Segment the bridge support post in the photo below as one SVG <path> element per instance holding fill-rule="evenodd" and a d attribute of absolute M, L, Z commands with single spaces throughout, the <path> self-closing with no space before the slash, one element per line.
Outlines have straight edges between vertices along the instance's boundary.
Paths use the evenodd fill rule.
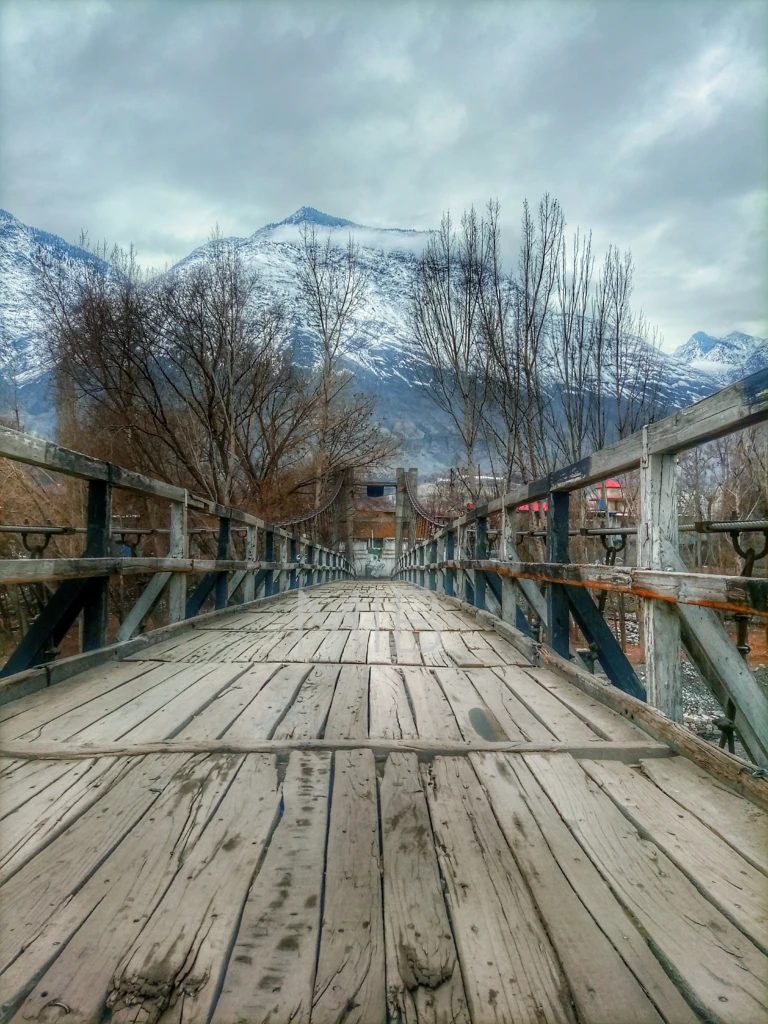
<path fill-rule="evenodd" d="M 258 534 L 257 527 L 250 525 L 246 527 L 246 534 L 245 557 L 246 561 L 253 562 L 257 561 L 258 539 Z M 255 599 L 256 579 L 256 574 L 255 570 L 246 570 L 243 586 L 242 594 L 244 603 L 249 603 Z"/>
<path fill-rule="evenodd" d="M 666 569 L 664 553 L 666 547 L 678 551 L 678 530 L 676 456 L 648 453 L 648 429 L 646 425 L 643 429 L 643 451 L 640 470 L 641 521 L 638 540 L 638 563 L 650 569 Z M 661 601 L 643 599 L 643 607 L 645 644 L 646 688 L 648 701 L 672 720 L 681 723 L 683 719 L 681 670 L 680 663 L 681 633 L 679 615 L 675 606 Z"/>
<path fill-rule="evenodd" d="M 88 488 L 86 557 L 108 557 L 111 550 L 112 487 L 108 482 L 100 480 L 90 480 Z M 109 576 L 92 580 L 83 607 L 82 651 L 90 651 L 106 646 L 109 611 Z"/>
<path fill-rule="evenodd" d="M 456 569 L 446 569 L 443 578 L 443 593 L 449 596 L 454 596 L 455 590 L 454 584 L 456 576 Z M 453 561 L 455 557 L 455 530 L 449 529 L 446 534 L 445 539 L 445 561 Z"/>
<path fill-rule="evenodd" d="M 547 561 L 551 563 L 568 561 L 568 535 L 569 493 L 564 491 L 555 491 L 550 493 L 548 506 L 546 547 L 547 553 Z M 549 646 L 562 657 L 569 659 L 569 603 L 565 589 L 562 585 L 550 583 L 547 585 L 548 637 Z"/>
<path fill-rule="evenodd" d="M 501 616 L 502 620 L 520 629 L 520 618 L 525 622 L 525 632 L 528 632 L 528 626 L 517 600 L 518 587 L 514 578 L 502 576 L 501 581 Z M 499 558 L 503 561 L 513 561 L 516 557 L 517 512 L 513 509 L 502 508 L 502 517 Z"/>
<path fill-rule="evenodd" d="M 231 519 L 222 516 L 219 520 L 219 528 L 217 544 L 217 560 L 227 560 L 230 556 L 231 532 Z M 228 578 L 226 572 L 219 572 L 217 576 L 215 586 L 215 610 L 226 608 L 228 597 Z"/>
<path fill-rule="evenodd" d="M 182 502 L 172 502 L 170 508 L 170 525 L 169 558 L 189 558 L 189 542 L 187 528 L 187 505 L 186 500 Z M 185 612 L 187 589 L 187 578 L 185 573 L 173 573 L 170 579 L 168 597 L 168 616 L 169 622 L 179 622 L 185 618 Z"/>
<path fill-rule="evenodd" d="M 474 556 L 475 560 L 487 559 L 488 555 L 487 530 L 487 517 L 478 517 L 476 521 L 475 544 L 475 551 Z M 486 572 L 476 569 L 474 590 L 475 606 L 480 609 L 486 609 Z"/>

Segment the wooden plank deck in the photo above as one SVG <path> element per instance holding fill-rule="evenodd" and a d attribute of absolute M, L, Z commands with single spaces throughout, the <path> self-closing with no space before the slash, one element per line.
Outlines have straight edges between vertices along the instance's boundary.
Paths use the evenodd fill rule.
<path fill-rule="evenodd" d="M 393 1022 L 653 1024 L 703 1021 L 755 1024 L 768 1020 L 768 815 L 552 670 L 530 666 L 517 649 L 452 604 L 406 583 L 359 580 L 297 591 L 214 620 L 0 708 L 0 1020 L 184 1024 Z"/>

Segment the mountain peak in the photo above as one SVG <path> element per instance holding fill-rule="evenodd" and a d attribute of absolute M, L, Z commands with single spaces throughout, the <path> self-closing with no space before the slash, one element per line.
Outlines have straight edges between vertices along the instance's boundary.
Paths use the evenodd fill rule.
<path fill-rule="evenodd" d="M 329 228 L 358 227 L 360 226 L 347 219 L 331 216 L 310 206 L 303 206 L 280 222 L 267 224 L 261 231 L 266 231 L 281 227 L 306 224 Z"/>

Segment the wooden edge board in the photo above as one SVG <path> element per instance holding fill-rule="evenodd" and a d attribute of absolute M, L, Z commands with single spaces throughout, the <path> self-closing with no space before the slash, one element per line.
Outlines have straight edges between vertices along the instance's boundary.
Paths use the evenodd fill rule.
<path fill-rule="evenodd" d="M 601 742 L 581 744 L 556 741 L 550 742 L 524 742 L 502 741 L 498 742 L 407 739 L 335 739 L 262 740 L 253 742 L 217 740 L 174 740 L 126 745 L 120 742 L 95 744 L 91 746 L 64 743 L 40 745 L 4 743 L 0 747 L 0 757 L 27 759 L 57 759 L 90 758 L 102 756 L 144 756 L 148 754 L 197 753 L 213 754 L 288 753 L 297 750 L 334 750 L 371 749 L 378 756 L 385 756 L 392 752 L 409 752 L 423 755 L 427 759 L 437 756 L 460 756 L 474 752 L 529 753 L 568 753 L 576 759 L 584 758 L 617 760 L 635 764 L 644 758 L 669 757 L 672 753 L 669 747 L 660 743 Z"/>
<path fill-rule="evenodd" d="M 200 625 L 242 613 L 267 604 L 284 603 L 290 602 L 296 594 L 331 586 L 341 581 L 332 581 L 328 583 L 319 583 L 255 599 L 251 602 L 229 606 L 176 622 L 142 634 L 129 640 L 112 643 L 105 647 L 89 652 L 84 652 L 23 671 L 0 679 L 0 705 L 66 680 L 79 673 L 111 661 L 119 661 L 185 631 L 191 631 Z"/>
<path fill-rule="evenodd" d="M 668 745 L 674 752 L 690 759 L 731 788 L 737 794 L 745 797 L 764 809 L 768 809 L 768 780 L 760 777 L 756 766 L 702 739 L 684 726 L 674 722 L 652 706 L 583 671 L 543 645 L 540 650 L 541 660 L 558 671 L 582 690 L 633 722 L 656 741 Z"/>

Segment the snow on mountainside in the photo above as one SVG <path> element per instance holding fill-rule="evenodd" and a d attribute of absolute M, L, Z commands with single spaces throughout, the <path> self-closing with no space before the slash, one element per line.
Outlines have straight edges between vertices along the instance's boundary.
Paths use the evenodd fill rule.
<path fill-rule="evenodd" d="M 296 273 L 301 225 L 315 225 L 322 238 L 328 233 L 342 246 L 351 234 L 360 247 L 361 257 L 370 279 L 368 297 L 347 362 L 356 372 L 356 387 L 377 395 L 379 415 L 387 425 L 408 440 L 403 457 L 417 456 L 422 471 L 447 465 L 458 455 L 445 417 L 423 393 L 426 366 L 414 346 L 408 323 L 408 303 L 415 260 L 427 242 L 430 233 L 408 229 L 369 228 L 304 206 L 281 222 L 265 225 L 247 238 L 231 238 L 247 262 L 259 271 L 265 302 L 277 299 L 284 304 L 294 323 L 293 338 L 299 362 L 312 364 L 315 352 L 299 306 Z M 54 429 L 41 310 L 36 294 L 36 252 L 41 247 L 47 258 L 63 260 L 68 272 L 74 274 L 95 257 L 57 237 L 27 226 L 0 210 L 0 413 L 9 403 L 9 380 L 15 380 L 28 427 L 50 435 Z M 663 401 L 670 409 L 688 404 L 768 363 L 768 342 L 735 332 L 719 340 L 700 331 L 672 355 L 663 355 L 657 372 Z M 175 265 L 180 273 L 204 258 L 211 243 L 206 243 Z"/>
<path fill-rule="evenodd" d="M 106 270 L 108 266 L 89 253 L 64 241 L 59 237 L 23 224 L 9 213 L 0 208 L 0 373 L 7 377 L 13 376 L 20 386 L 35 380 L 50 369 L 43 331 L 43 320 L 38 290 L 39 271 L 37 264 L 38 251 L 49 261 L 60 261 L 67 272 L 74 275 L 87 262 L 96 262 Z"/>
<path fill-rule="evenodd" d="M 768 366 L 768 339 L 761 338 L 734 331 L 721 338 L 715 337 L 700 331 L 693 334 L 686 343 L 674 350 L 673 357 L 684 364 L 706 373 L 713 377 L 720 386 L 724 386 L 747 375 Z"/>

